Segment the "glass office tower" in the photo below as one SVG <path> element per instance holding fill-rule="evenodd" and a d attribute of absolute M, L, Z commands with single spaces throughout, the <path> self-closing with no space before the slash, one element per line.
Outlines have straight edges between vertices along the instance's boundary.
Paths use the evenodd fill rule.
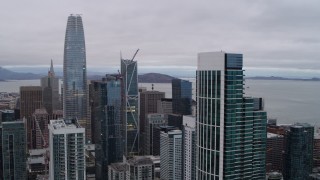
<path fill-rule="evenodd" d="M 16 121 L 10 121 L 2 123 L 2 160 L 3 166 L 2 164 L 3 170 L 3 179 L 8 179 L 23 180 L 27 179 L 26 160 L 26 140 L 25 133 L 26 135 L 25 126 L 25 122 L 21 120 Z"/>
<path fill-rule="evenodd" d="M 174 114 L 187 115 L 191 115 L 192 113 L 192 105 L 191 107 L 192 99 L 192 84 L 190 81 L 179 79 L 172 79 L 172 106 L 173 112 Z"/>
<path fill-rule="evenodd" d="M 121 114 L 121 75 L 108 75 L 101 81 L 93 81 L 91 85 L 92 94 L 92 98 L 91 102 L 93 102 L 92 113 L 94 128 L 95 129 L 93 133 L 94 135 L 96 159 L 96 180 L 105 179 L 108 175 L 108 167 L 111 163 L 122 162 L 123 154 L 123 144 L 124 142 L 122 136 L 122 125 L 120 116 Z"/>
<path fill-rule="evenodd" d="M 243 96 L 244 93 L 243 88 L 244 82 L 242 66 L 242 54 L 230 54 L 221 52 L 198 53 L 197 86 L 197 144 L 197 153 L 196 172 L 197 179 L 207 180 L 208 179 L 222 179 L 226 180 L 230 179 L 234 180 L 241 179 L 265 179 L 265 157 L 266 135 L 266 112 L 262 111 L 263 106 L 255 105 L 254 98 L 247 98 Z M 254 107 L 261 107 L 257 109 Z"/>
<path fill-rule="evenodd" d="M 64 55 L 63 78 L 63 106 L 64 118 L 67 122 L 73 119 L 77 119 L 80 125 L 86 129 L 86 135 L 87 139 L 91 139 L 91 125 L 88 117 L 88 90 L 87 85 L 86 62 L 86 55 L 84 33 L 81 15 L 73 15 L 71 14 L 68 19 L 65 38 Z"/>
<path fill-rule="evenodd" d="M 124 126 L 124 134 L 126 147 L 125 148 L 125 152 L 126 156 L 132 156 L 139 153 L 139 130 L 138 107 L 138 84 L 137 67 L 137 63 L 136 61 L 121 59 L 121 74 L 123 79 L 122 88 L 122 115 Z"/>
<path fill-rule="evenodd" d="M 284 178 L 289 180 L 293 180 L 308 179 L 310 174 L 312 173 L 313 163 L 313 149 L 314 131 L 314 127 L 306 123 L 298 123 L 291 126 L 289 132 L 287 136 L 287 145 L 285 163 L 285 167 Z"/>

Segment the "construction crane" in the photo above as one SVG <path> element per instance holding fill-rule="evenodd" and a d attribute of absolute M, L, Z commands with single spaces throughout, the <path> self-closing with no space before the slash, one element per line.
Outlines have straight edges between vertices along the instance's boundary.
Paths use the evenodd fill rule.
<path fill-rule="evenodd" d="M 139 50 L 138 48 L 134 55 L 131 61 L 133 61 Z"/>

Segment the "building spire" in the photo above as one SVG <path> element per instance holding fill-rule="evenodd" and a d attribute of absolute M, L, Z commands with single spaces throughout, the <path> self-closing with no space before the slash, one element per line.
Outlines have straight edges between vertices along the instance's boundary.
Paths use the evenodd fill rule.
<path fill-rule="evenodd" d="M 50 69 L 48 75 L 49 76 L 55 76 L 55 74 L 53 66 L 53 61 L 51 58 L 51 64 Z"/>

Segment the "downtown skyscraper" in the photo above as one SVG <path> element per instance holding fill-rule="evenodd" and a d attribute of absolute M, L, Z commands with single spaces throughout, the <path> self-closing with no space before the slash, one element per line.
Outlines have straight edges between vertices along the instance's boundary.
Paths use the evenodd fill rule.
<path fill-rule="evenodd" d="M 95 145 L 96 167 L 95 166 L 96 175 L 95 177 L 97 180 L 104 179 L 108 176 L 108 166 L 112 163 L 122 162 L 123 154 L 123 148 L 124 143 L 122 135 L 123 134 L 122 129 L 123 126 L 121 122 L 121 75 L 117 74 L 111 74 L 100 80 L 91 81 L 90 88 L 90 100 L 92 108 L 91 110 L 92 114 L 93 134 L 93 138 Z"/>
<path fill-rule="evenodd" d="M 139 134 L 140 125 L 139 127 L 138 106 L 138 84 L 137 61 L 122 59 L 121 57 L 121 64 L 122 86 L 121 92 L 122 94 L 122 115 L 123 129 L 125 141 L 125 148 L 124 152 L 127 157 L 139 154 Z"/>
<path fill-rule="evenodd" d="M 242 54 L 231 54 L 223 52 L 198 53 L 197 82 L 197 116 L 196 120 L 197 134 L 197 149 L 196 178 L 200 180 L 222 180 L 265 179 L 265 163 L 266 141 L 266 112 L 262 111 L 262 106 L 255 103 L 261 103 L 251 98 L 244 97 L 243 84 L 244 86 L 243 69 L 243 58 Z"/>
<path fill-rule="evenodd" d="M 51 115 L 54 110 L 58 110 L 60 109 L 59 94 L 59 78 L 56 77 L 55 74 L 53 66 L 53 62 L 51 59 L 51 64 L 50 69 L 47 76 L 41 78 L 42 96 L 42 104 L 45 108 L 47 112 Z"/>
<path fill-rule="evenodd" d="M 76 118 L 81 127 L 85 128 L 86 132 L 86 136 L 87 140 L 91 140 L 91 124 L 88 112 L 89 107 L 88 104 L 88 92 L 87 81 L 86 58 L 86 54 L 84 32 L 82 18 L 80 15 L 75 15 L 71 14 L 68 19 L 65 37 L 64 55 L 63 74 L 63 106 L 64 118 L 66 121 L 70 121 Z"/>

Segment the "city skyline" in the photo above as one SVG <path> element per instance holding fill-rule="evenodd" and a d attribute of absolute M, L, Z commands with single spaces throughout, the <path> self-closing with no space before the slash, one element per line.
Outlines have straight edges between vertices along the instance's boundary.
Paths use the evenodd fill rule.
<path fill-rule="evenodd" d="M 247 61 L 244 65 L 249 72 L 261 72 L 272 75 L 280 70 L 285 74 L 306 74 L 310 76 L 320 76 L 317 50 L 320 41 L 316 34 L 319 28 L 318 24 L 313 22 L 318 16 L 319 5 L 317 1 L 285 1 L 277 2 L 273 1 L 209 2 L 193 2 L 189 1 L 184 3 L 163 1 L 164 2 L 151 3 L 143 0 L 136 2 L 106 2 L 87 3 L 83 1 L 75 3 L 71 1 L 52 4 L 48 2 L 35 1 L 20 4 L 23 9 L 17 8 L 15 2 L 8 2 L 4 3 L 0 19 L 5 25 L 1 38 L 3 47 L 0 51 L 1 66 L 9 68 L 20 66 L 42 66 L 47 64 L 46 59 L 53 59 L 58 66 L 62 65 L 63 47 L 64 17 L 72 13 L 81 13 L 85 15 L 87 47 L 88 55 L 88 69 L 97 69 L 104 66 L 117 67 L 121 49 L 125 57 L 130 57 L 135 48 L 139 48 L 143 51 L 137 58 L 142 69 L 164 69 L 168 68 L 177 69 L 182 66 L 188 71 L 194 71 L 196 64 L 196 53 L 209 51 L 213 49 L 231 52 L 243 52 Z M 12 14 L 13 8 L 17 10 Z M 23 22 L 20 17 L 24 15 Z M 40 28 L 32 28 L 36 25 Z M 179 8 L 179 12 L 174 10 Z M 10 38 L 14 35 L 15 39 Z"/>

